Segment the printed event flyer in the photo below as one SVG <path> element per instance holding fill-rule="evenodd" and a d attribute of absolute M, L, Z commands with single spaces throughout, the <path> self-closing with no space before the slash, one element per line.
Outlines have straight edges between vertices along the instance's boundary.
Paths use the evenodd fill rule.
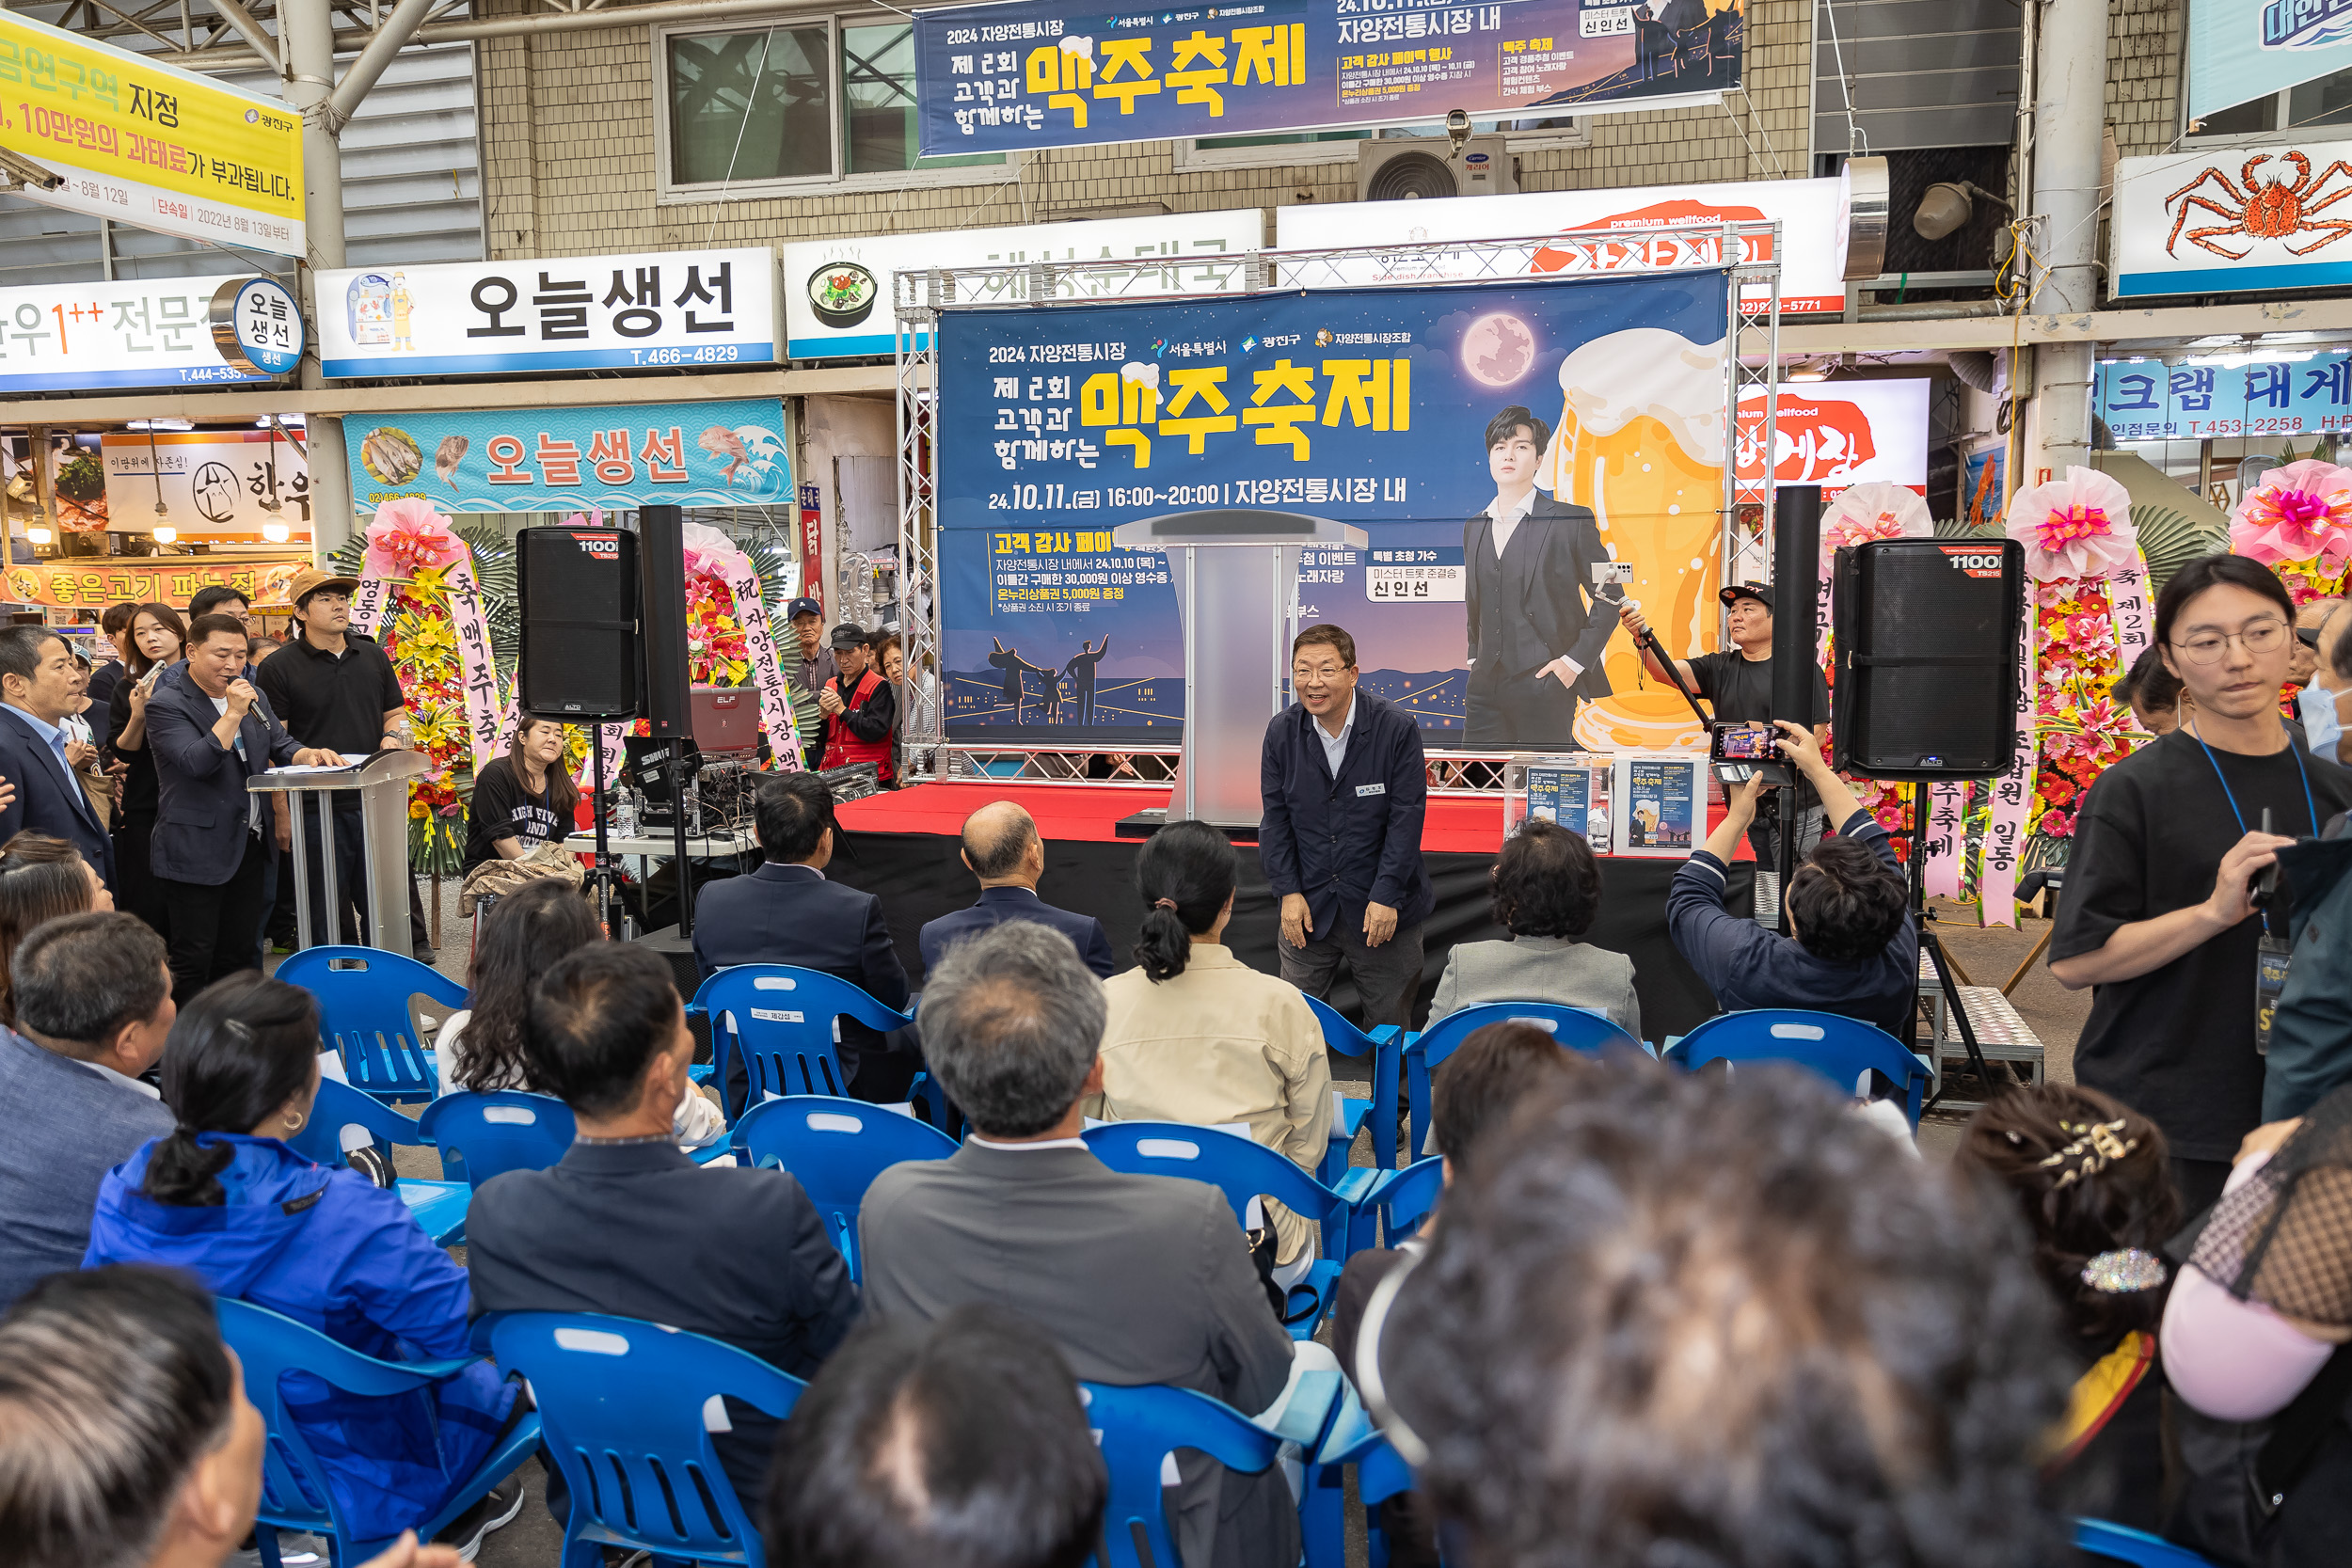
<path fill-rule="evenodd" d="M 1693 847 L 1705 800 L 1703 783 L 1704 756 L 1680 757 L 1635 756 L 1619 760 L 1623 782 L 1619 792 L 1623 809 L 1617 853 L 1633 855 L 1686 856 Z"/>

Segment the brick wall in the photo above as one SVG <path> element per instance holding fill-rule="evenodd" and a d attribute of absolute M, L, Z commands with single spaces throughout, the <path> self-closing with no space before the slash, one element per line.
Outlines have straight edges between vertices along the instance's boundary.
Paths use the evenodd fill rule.
<path fill-rule="evenodd" d="M 2120 157 L 2144 156 L 2164 152 L 2180 132 L 2178 95 L 2183 27 L 2182 0 L 2114 0 L 2110 7 L 2106 92 L 2106 118 L 2113 130 Z"/>
<path fill-rule="evenodd" d="M 1352 162 L 1248 169 L 1176 169 L 1173 146 L 1163 143 L 1063 149 L 1039 155 L 1019 172 L 976 167 L 965 184 L 748 200 L 659 205 L 654 120 L 658 86 L 646 28 L 564 31 L 481 45 L 485 225 L 489 257 L 546 257 L 1022 223 L 1161 204 L 1174 212 L 1356 199 Z M 1810 0 L 1750 0 L 1746 91 L 1715 107 L 1603 116 L 1592 119 L 1590 148 L 1534 150 L 1521 154 L 1521 189 L 1534 191 L 1803 177 L 1808 172 Z M 539 0 L 487 0 L 485 15 L 528 14 Z"/>

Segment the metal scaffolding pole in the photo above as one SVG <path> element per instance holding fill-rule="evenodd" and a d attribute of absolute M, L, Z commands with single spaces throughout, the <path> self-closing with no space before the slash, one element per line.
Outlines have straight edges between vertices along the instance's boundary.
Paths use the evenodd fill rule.
<path fill-rule="evenodd" d="M 2038 13 L 2038 47 L 2035 64 L 2031 210 L 2039 223 L 2035 247 L 2046 271 L 2030 307 L 2036 314 L 2086 312 L 2096 309 L 2099 293 L 2098 251 L 2107 28 L 2107 6 L 2080 0 L 2042 0 Z M 2043 345 L 2035 352 L 2033 436 L 2015 484 L 2029 484 L 2089 462 L 2093 348 L 2089 342 Z"/>
<path fill-rule="evenodd" d="M 298 274 L 310 346 L 300 366 L 300 384 L 308 389 L 325 386 L 318 354 L 321 327 L 333 303 L 319 298 L 315 272 L 345 265 L 343 201 L 337 119 L 328 102 L 335 89 L 333 13 L 327 0 L 283 0 L 279 10 L 280 44 L 285 63 L 282 94 L 302 119 L 308 256 Z M 353 535 L 354 520 L 341 419 L 314 416 L 307 424 L 313 545 L 315 557 L 323 562 Z"/>

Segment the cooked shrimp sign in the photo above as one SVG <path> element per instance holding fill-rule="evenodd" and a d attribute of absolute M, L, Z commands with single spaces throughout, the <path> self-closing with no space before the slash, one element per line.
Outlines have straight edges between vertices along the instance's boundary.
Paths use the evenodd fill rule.
<path fill-rule="evenodd" d="M 2112 277 L 2116 297 L 2297 290 L 2352 284 L 2352 142 L 2337 141 L 2229 148 L 2118 162 L 2114 191 Z"/>
<path fill-rule="evenodd" d="M 792 493 L 787 430 L 780 403 L 772 399 L 644 405 L 352 417 L 343 421 L 355 502 L 365 512 L 398 497 L 421 497 L 450 512 L 557 512 L 629 509 L 650 504 L 706 506 L 787 504 Z"/>

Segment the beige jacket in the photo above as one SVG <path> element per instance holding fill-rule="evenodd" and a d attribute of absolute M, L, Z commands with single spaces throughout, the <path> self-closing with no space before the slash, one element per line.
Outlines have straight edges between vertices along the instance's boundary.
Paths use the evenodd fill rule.
<path fill-rule="evenodd" d="M 1246 1121 L 1255 1141 L 1283 1153 L 1311 1175 L 1324 1159 L 1334 1115 L 1329 1069 L 1319 1024 L 1301 993 L 1288 983 L 1247 967 L 1221 944 L 1195 943 L 1184 974 L 1156 985 L 1138 967 L 1104 982 L 1109 1010 L 1102 1047 L 1105 1089 L 1082 1106 L 1086 1115 L 1104 1121 L 1165 1120 L 1204 1126 Z M 1278 1238 L 1278 1260 L 1293 1263 L 1314 1239 L 1314 1227 L 1271 1201 L 1265 1206 Z"/>

